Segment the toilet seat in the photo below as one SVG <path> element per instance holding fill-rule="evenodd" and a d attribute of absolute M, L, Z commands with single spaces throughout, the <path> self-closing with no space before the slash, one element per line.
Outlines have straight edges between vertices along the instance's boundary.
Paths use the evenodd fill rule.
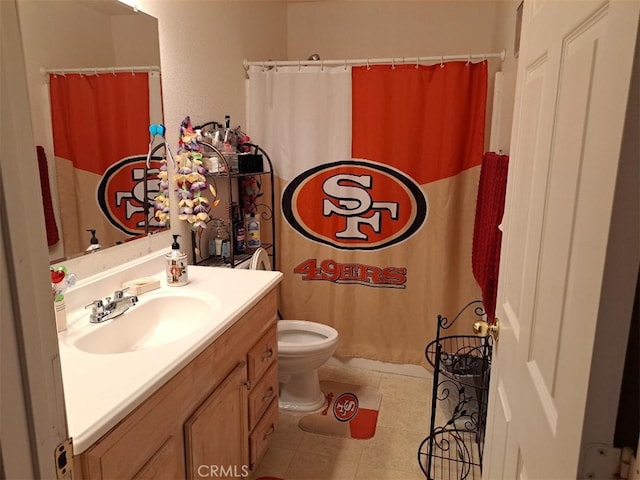
<path fill-rule="evenodd" d="M 284 355 L 296 355 L 311 351 L 321 351 L 325 349 L 334 348 L 338 338 L 338 332 L 333 328 L 327 325 L 303 320 L 280 320 L 278 323 L 278 344 L 279 352 Z"/>
<path fill-rule="evenodd" d="M 249 268 L 252 270 L 262 270 L 271 271 L 271 263 L 268 254 L 264 248 L 261 247 L 256 250 L 252 256 L 250 266 Z"/>

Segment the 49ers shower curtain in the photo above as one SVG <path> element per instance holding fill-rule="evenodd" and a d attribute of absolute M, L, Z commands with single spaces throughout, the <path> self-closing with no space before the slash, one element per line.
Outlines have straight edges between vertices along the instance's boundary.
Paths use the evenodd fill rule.
<path fill-rule="evenodd" d="M 50 95 L 52 123 L 62 234 L 66 257 L 86 250 L 91 236 L 85 229 L 95 229 L 101 245 L 110 246 L 144 232 L 143 197 L 144 167 L 149 141 L 150 107 L 150 74 L 126 72 L 95 75 L 70 74 L 60 75 L 50 74 Z M 157 169 L 154 173 L 157 182 Z M 151 173 L 146 177 L 151 180 Z"/>
<path fill-rule="evenodd" d="M 425 346 L 435 335 L 437 314 L 452 315 L 470 301 L 480 298 L 471 270 L 471 252 L 477 185 L 484 147 L 487 63 L 449 62 L 432 66 L 400 65 L 356 67 L 281 67 L 269 70 L 251 66 L 249 86 L 249 130 L 253 140 L 264 148 L 273 160 L 278 194 L 277 223 L 278 270 L 284 272 L 280 308 L 285 318 L 316 321 L 336 327 L 340 335 L 337 356 L 370 358 L 389 362 L 423 364 Z M 460 333 L 471 334 L 471 325 L 459 325 Z"/>

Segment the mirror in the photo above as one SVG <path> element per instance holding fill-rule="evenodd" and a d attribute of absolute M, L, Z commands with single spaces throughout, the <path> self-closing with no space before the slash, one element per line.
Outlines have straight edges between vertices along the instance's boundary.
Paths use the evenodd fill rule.
<path fill-rule="evenodd" d="M 27 74 L 34 139 L 39 148 L 38 154 L 49 245 L 50 260 L 54 262 L 84 254 L 90 245 L 91 233 L 87 230 L 95 230 L 102 249 L 163 229 L 153 218 L 153 207 L 145 199 L 153 199 L 158 189 L 157 173 L 164 150 L 157 148 L 149 169 L 145 169 L 150 137 L 149 124 L 162 122 L 159 43 L 157 19 L 114 0 L 17 0 Z M 50 190 L 50 203 L 46 198 L 46 183 Z M 56 229 L 59 240 L 52 243 Z"/>

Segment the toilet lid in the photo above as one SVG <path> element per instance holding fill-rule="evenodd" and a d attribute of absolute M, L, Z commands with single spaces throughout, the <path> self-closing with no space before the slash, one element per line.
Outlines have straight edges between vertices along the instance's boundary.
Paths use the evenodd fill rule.
<path fill-rule="evenodd" d="M 264 270 L 271 271 L 271 265 L 269 257 L 265 249 L 260 247 L 254 253 L 251 260 L 250 267 L 251 270 Z"/>

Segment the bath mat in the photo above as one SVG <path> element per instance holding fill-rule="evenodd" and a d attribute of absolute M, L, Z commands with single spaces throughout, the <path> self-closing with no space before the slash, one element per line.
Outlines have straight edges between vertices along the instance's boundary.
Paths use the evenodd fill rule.
<path fill-rule="evenodd" d="M 328 405 L 321 412 L 305 416 L 300 419 L 298 424 L 301 429 L 308 432 L 347 438 L 364 439 L 374 437 L 382 395 L 376 388 L 361 386 L 330 381 L 321 381 L 320 386 L 328 401 Z"/>

